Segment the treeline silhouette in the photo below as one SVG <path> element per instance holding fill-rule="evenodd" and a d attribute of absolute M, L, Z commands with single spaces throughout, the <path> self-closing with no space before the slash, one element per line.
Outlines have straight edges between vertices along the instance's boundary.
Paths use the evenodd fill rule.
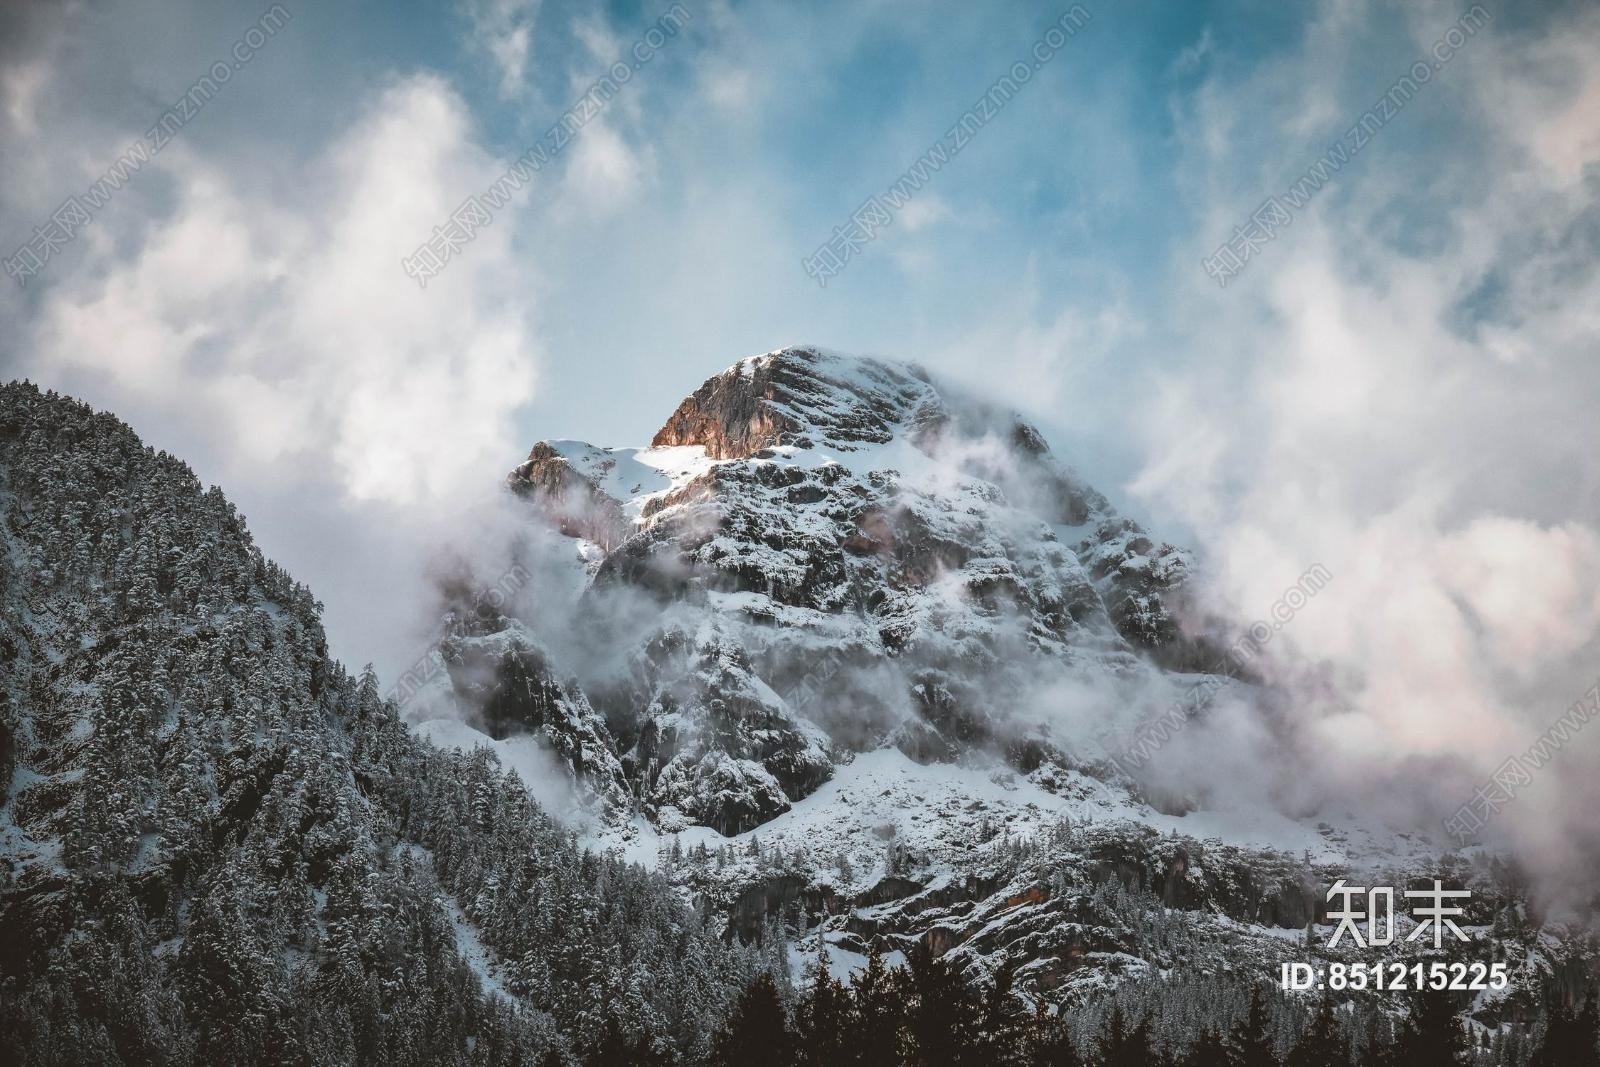
<path fill-rule="evenodd" d="M 1407 1017 L 1390 1032 L 1371 1026 L 1359 1048 L 1363 1028 L 1349 1025 L 1331 998 L 1324 998 L 1298 1035 L 1285 1035 L 1269 1009 L 1269 994 L 1259 983 L 1250 990 L 1247 1010 L 1231 1021 L 1202 1026 L 1188 1041 L 1174 1042 L 1159 1035 L 1153 1013 L 1126 1012 L 1119 1001 L 1093 1027 L 1094 1014 L 1060 1015 L 1042 1008 L 1031 1013 L 1013 992 L 1014 965 L 1003 965 L 984 989 L 973 989 L 947 961 L 921 949 L 911 952 L 906 968 L 889 968 L 877 953 L 847 983 L 830 974 L 822 952 L 789 1004 L 771 973 L 762 972 L 744 989 L 712 1047 L 715 1067 L 841 1067 L 1291 1067 L 1491 1067 L 1598 1067 L 1596 996 L 1591 991 L 1581 1011 L 1553 1005 L 1535 1038 L 1512 1027 L 1494 1034 L 1467 1026 L 1446 992 L 1414 992 Z M 594 1066 L 634 1061 L 591 1058 Z"/>

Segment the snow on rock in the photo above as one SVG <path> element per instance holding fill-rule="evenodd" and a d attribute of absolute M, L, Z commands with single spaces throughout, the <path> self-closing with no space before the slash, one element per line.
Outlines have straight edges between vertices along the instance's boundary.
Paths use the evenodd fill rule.
<path fill-rule="evenodd" d="M 448 615 L 445 633 L 430 654 L 441 669 L 429 671 L 428 680 L 408 701 L 408 717 L 415 723 L 459 724 L 474 737 L 507 742 L 527 740 L 553 756 L 537 768 L 541 794 L 548 799 L 562 795 L 546 780 L 555 774 L 602 809 L 626 805 L 627 790 L 622 767 L 604 719 L 595 711 L 575 679 L 558 677 L 550 653 L 528 628 L 516 620 L 500 616 L 491 619 L 465 612 Z M 461 748 L 461 734 L 440 740 Z"/>
<path fill-rule="evenodd" d="M 477 656 L 502 665 L 477 687 L 546 694 L 526 721 L 547 749 L 617 786 L 589 835 L 590 844 L 660 866 L 681 889 L 749 939 L 775 918 L 817 926 L 832 969 L 855 968 L 870 948 L 901 953 L 920 942 L 985 975 L 1002 953 L 1024 961 L 1018 985 L 1026 994 L 1066 999 L 1154 967 L 1270 965 L 1319 914 L 1312 886 L 1346 869 L 1422 871 L 1438 863 L 1435 844 L 1324 812 L 1299 820 L 1261 809 L 1220 809 L 1198 797 L 1158 810 L 1105 761 L 1115 740 L 1201 686 L 1215 700 L 1253 700 L 1249 681 L 1205 674 L 1226 667 L 1220 649 L 1185 628 L 1193 555 L 1146 532 L 1054 454 L 1035 427 L 914 367 L 803 347 L 743 359 L 684 398 L 645 448 L 605 448 L 574 441 L 540 442 L 510 480 L 544 521 L 594 546 L 591 576 L 576 602 L 545 606 L 556 619 L 569 612 L 581 637 L 528 667 L 515 620 L 472 640 L 514 642 L 518 651 Z M 1152 910 L 1183 917 L 1144 925 Z"/>
<path fill-rule="evenodd" d="M 1040 433 L 1020 418 L 937 381 L 923 369 L 805 347 L 779 350 L 741 361 L 685 397 L 645 449 L 603 448 L 576 441 L 540 442 L 510 481 L 548 522 L 594 546 L 593 576 L 575 605 L 555 605 L 579 619 L 583 646 L 570 664 L 553 662 L 550 652 L 499 654 L 506 677 L 450 685 L 514 691 L 561 713 L 531 715 L 551 749 L 600 768 L 659 826 L 706 826 L 730 836 L 770 822 L 792 809 L 855 755 L 890 746 L 920 763 L 954 763 L 980 752 L 997 756 L 1023 775 L 1042 768 L 1074 773 L 1103 766 L 1110 740 L 1196 686 L 1221 658 L 1179 626 L 1178 609 L 1193 563 L 1190 553 L 1150 537 L 1052 453 Z M 607 741 L 621 773 L 594 748 Z M 1232 695 L 1239 683 L 1231 680 L 1208 690 Z M 521 640 L 508 623 L 501 637 Z"/>

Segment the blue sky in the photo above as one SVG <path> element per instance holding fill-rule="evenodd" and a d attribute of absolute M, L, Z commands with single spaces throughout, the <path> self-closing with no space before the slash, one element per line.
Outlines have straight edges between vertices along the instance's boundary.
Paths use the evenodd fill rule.
<path fill-rule="evenodd" d="M 995 345 L 997 323 L 1044 333 L 1072 310 L 1105 373 L 1062 384 L 1116 391 L 1119 406 L 1149 368 L 1189 358 L 1184 336 L 1161 306 L 1238 219 L 1297 174 L 1412 62 L 1430 28 L 1444 29 L 1453 7 L 1221 3 L 1087 6 L 1092 19 L 917 197 L 916 217 L 899 220 L 823 291 L 798 266 L 866 196 L 883 191 L 1071 6 L 686 4 L 689 21 L 602 112 L 582 153 L 576 144 L 503 224 L 528 277 L 510 291 L 537 319 L 542 385 L 514 417 L 525 439 L 554 434 L 621 442 L 646 433 L 669 397 L 743 354 L 801 340 L 926 362 L 997 389 L 1125 477 L 1140 456 L 1052 388 L 1041 395 L 1036 365 L 1008 384 L 1013 357 L 956 349 L 962 337 Z M 489 2 L 458 4 L 289 6 L 293 18 L 180 134 L 185 150 L 234 163 L 230 179 L 264 196 L 281 195 L 395 83 L 429 76 L 466 111 L 471 145 L 507 161 L 540 136 L 619 52 L 645 32 L 668 5 Z M 28 106 L 106 131 L 102 159 L 175 100 L 266 8 L 248 4 L 72 7 L 68 15 L 35 15 L 20 50 L 50 70 L 50 98 Z M 1471 50 L 1401 113 L 1379 147 L 1347 171 L 1403 174 L 1444 154 L 1472 165 Z M 10 232 L 20 239 L 69 179 L 58 164 L 34 174 L 44 196 L 12 195 Z M 115 208 L 125 229 L 160 221 L 165 179 L 146 173 Z M 1496 35 L 1550 31 L 1571 13 L 1522 5 L 1494 20 Z M 1392 218 L 1394 244 L 1425 239 L 1429 202 L 1420 196 Z M 585 199 L 550 194 L 580 156 L 605 176 Z M 1333 223 L 1361 185 L 1337 180 L 1317 205 Z M 1220 96 L 1232 96 L 1224 147 L 1205 143 L 1217 126 L 1202 111 Z M 514 78 L 493 49 L 521 32 L 527 45 Z M 22 303 L 59 281 L 54 265 Z M 1263 83 L 1298 80 L 1300 84 L 1288 95 Z M 1293 256 L 1291 233 L 1273 255 Z"/>
<path fill-rule="evenodd" d="M 800 340 L 927 362 L 990 385 L 994 368 L 947 350 L 1003 314 L 1043 329 L 1067 306 L 1094 317 L 1160 285 L 1171 269 L 1190 271 L 1207 204 L 1194 204 L 1184 162 L 1188 98 L 1209 79 L 1225 80 L 1297 47 L 1308 27 L 1271 3 L 1087 8 L 1092 20 L 919 195 L 915 218 L 901 220 L 824 292 L 798 266 L 863 201 L 902 174 L 1070 6 L 1018 5 L 987 11 L 964 5 L 686 5 L 690 21 L 602 113 L 595 166 L 623 167 L 586 202 L 543 212 L 537 188 L 512 223 L 512 252 L 528 266 L 524 303 L 538 318 L 543 386 L 516 415 L 521 434 L 632 440 L 648 432 L 668 398 L 741 355 Z M 434 75 L 470 115 L 470 140 L 494 158 L 509 160 L 535 141 L 609 64 L 599 52 L 631 44 L 668 6 L 486 3 L 291 7 L 292 20 L 181 134 L 186 149 L 239 162 L 231 178 L 249 186 L 290 184 L 395 81 Z M 167 5 L 164 16 L 94 5 L 65 18 L 36 17 L 28 48 L 47 55 L 53 88 L 72 84 L 71 114 L 134 134 L 188 87 L 265 10 L 259 5 Z M 163 182 L 146 174 L 117 209 L 146 223 L 160 219 Z M 1078 428 L 1082 414 L 1037 404 L 1036 387 L 1025 383 L 1008 397 L 1063 434 Z M 525 27 L 528 47 L 513 87 L 491 49 Z M 1093 430 L 1074 444 L 1105 449 L 1120 474 L 1137 461 Z M 50 195 L 67 181 L 58 167 L 37 176 Z M 594 375 L 597 364 L 627 373 Z"/>
<path fill-rule="evenodd" d="M 1040 39 L 1064 5 L 691 3 L 686 22 L 424 291 L 399 266 L 464 197 L 482 192 L 660 18 L 669 6 L 467 0 L 445 4 L 288 3 L 290 16 L 26 284 L 0 287 L 5 368 L 113 410 L 240 502 L 265 549 L 320 592 L 337 652 L 393 671 L 417 639 L 427 562 L 441 545 L 469 542 L 502 475 L 543 436 L 642 444 L 686 391 L 738 358 L 798 341 L 921 363 L 1022 409 L 1117 502 L 1200 551 L 1215 608 L 1250 619 L 1315 562 L 1335 578 L 1281 644 L 1285 668 L 1350 681 L 1322 717 L 1330 746 L 1423 759 L 1455 745 L 1488 762 L 1584 689 L 1600 644 L 1600 359 L 1600 11 L 1591 4 L 1484 5 L 1465 33 L 1465 5 L 1437 2 L 1084 4 L 1091 18 L 824 289 L 801 264 L 869 195 L 880 194 Z M 169 1 L 12 6 L 0 19 L 0 250 L 9 258 L 69 195 L 81 194 L 261 21 L 268 5 Z M 1270 196 L 1281 196 L 1370 113 L 1367 135 L 1224 288 L 1201 265 Z M 1418 62 L 1429 75 L 1380 116 L 1377 107 Z"/>

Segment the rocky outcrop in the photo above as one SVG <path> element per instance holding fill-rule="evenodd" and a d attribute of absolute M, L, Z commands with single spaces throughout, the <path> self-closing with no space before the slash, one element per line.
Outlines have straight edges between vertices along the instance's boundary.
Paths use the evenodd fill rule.
<path fill-rule="evenodd" d="M 1180 612 L 1191 567 L 1191 554 L 1171 544 L 1154 540 L 1136 521 L 1119 515 L 1104 518 L 1072 548 L 1090 576 L 1113 623 L 1124 639 L 1170 670 L 1229 672 L 1231 665 L 1221 642 L 1183 626 Z"/>
<path fill-rule="evenodd" d="M 784 440 L 784 436 L 797 437 L 803 430 L 798 421 L 776 411 L 770 402 L 775 395 L 769 367 L 761 365 L 748 375 L 739 367 L 711 379 L 684 401 L 651 440 L 652 447 L 698 445 L 705 448 L 708 456 L 718 459 L 742 458 Z"/>
<path fill-rule="evenodd" d="M 938 397 L 919 368 L 834 356 L 813 348 L 790 348 L 747 359 L 707 381 L 684 401 L 652 439 L 652 446 L 699 445 L 714 459 L 744 458 L 775 445 L 827 445 L 848 450 L 856 444 L 888 442 L 921 402 Z"/>
<path fill-rule="evenodd" d="M 726 835 L 737 834 L 769 820 L 815 790 L 833 771 L 822 732 L 795 717 L 779 696 L 756 677 L 743 650 L 712 635 L 699 641 L 679 631 L 670 631 L 649 643 L 647 656 L 637 660 L 630 684 L 597 691 L 623 746 L 623 765 L 647 809 L 665 828 L 704 824 Z"/>
<path fill-rule="evenodd" d="M 603 805 L 620 811 L 628 807 L 628 787 L 614 741 L 602 716 L 593 708 L 576 680 L 558 676 L 549 654 L 525 627 L 508 617 L 455 616 L 437 647 L 451 697 L 467 721 L 495 740 L 521 736 L 532 737 L 570 769 L 575 785 Z"/>
<path fill-rule="evenodd" d="M 530 502 L 565 535 L 593 541 L 607 552 L 620 545 L 632 531 L 632 524 L 623 513 L 620 503 L 579 472 L 551 444 L 540 442 L 533 446 L 527 459 L 508 475 L 507 483 L 511 490 Z"/>

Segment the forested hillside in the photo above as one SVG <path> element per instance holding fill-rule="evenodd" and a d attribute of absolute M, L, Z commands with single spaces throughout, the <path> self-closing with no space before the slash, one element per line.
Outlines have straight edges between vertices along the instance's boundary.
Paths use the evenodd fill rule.
<path fill-rule="evenodd" d="M 117 419 L 23 383 L 0 388 L 0 852 L 0 1040 L 23 1063 L 535 1063 L 597 1041 L 613 1018 L 630 1046 L 700 1056 L 728 998 L 758 966 L 757 956 L 712 940 L 655 874 L 580 850 L 529 798 L 523 784 L 482 754 L 447 753 L 413 738 L 382 700 L 371 672 L 354 677 L 329 657 L 315 598 L 259 552 L 235 509 L 176 458 L 148 449 Z"/>

